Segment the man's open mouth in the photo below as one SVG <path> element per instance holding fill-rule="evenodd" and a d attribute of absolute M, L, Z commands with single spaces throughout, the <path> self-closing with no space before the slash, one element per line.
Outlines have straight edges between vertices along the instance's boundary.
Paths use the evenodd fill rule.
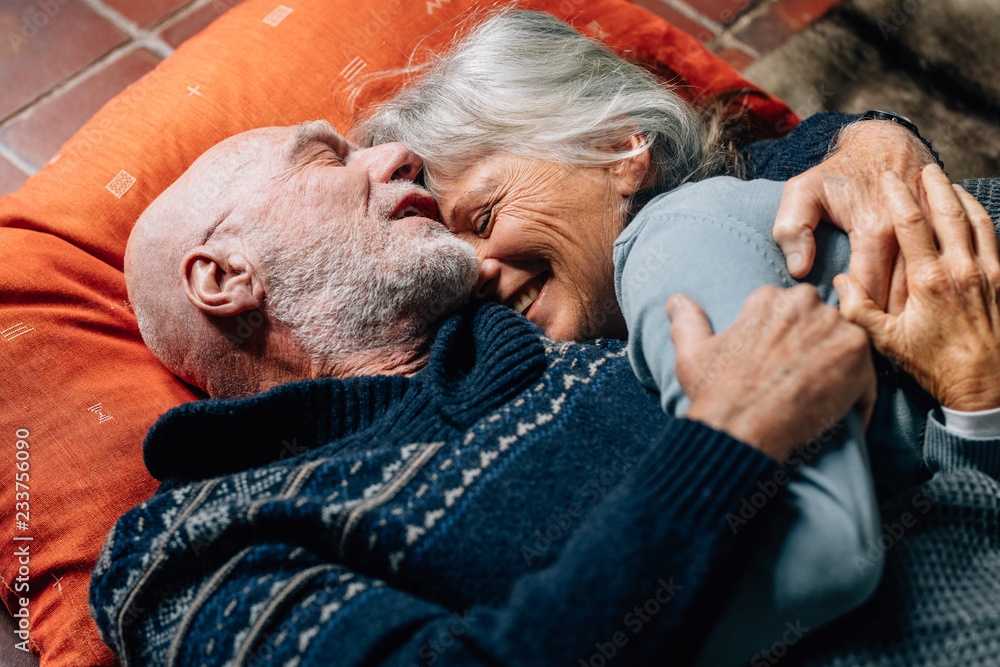
<path fill-rule="evenodd" d="M 437 220 L 437 207 L 433 199 L 428 195 L 417 193 L 413 193 L 404 197 L 399 203 L 390 218 L 392 220 L 396 220 L 408 217 L 424 217 L 433 220 Z"/>

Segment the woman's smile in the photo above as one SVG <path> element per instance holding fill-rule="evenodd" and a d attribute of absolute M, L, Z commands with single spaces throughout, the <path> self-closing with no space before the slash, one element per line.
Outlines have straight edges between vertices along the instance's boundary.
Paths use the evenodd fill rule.
<path fill-rule="evenodd" d="M 624 326 L 614 293 L 612 247 L 623 226 L 621 183 L 611 168 L 571 168 L 557 163 L 503 155 L 486 158 L 456 183 L 448 185 L 440 198 L 441 219 L 452 231 L 475 248 L 482 265 L 476 295 L 497 300 L 534 321 L 553 339 L 573 340 L 609 336 L 625 337 Z"/>

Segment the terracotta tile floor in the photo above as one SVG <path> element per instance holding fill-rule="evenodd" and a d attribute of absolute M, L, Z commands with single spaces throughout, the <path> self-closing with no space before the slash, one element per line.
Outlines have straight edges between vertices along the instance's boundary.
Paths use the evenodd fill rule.
<path fill-rule="evenodd" d="M 0 195 L 14 191 L 53 156 L 59 148 L 103 104 L 172 53 L 174 49 L 240 0 L 0 0 L 0 75 Z M 829 10 L 839 0 L 632 0 L 692 34 L 736 68 L 742 69 Z"/>

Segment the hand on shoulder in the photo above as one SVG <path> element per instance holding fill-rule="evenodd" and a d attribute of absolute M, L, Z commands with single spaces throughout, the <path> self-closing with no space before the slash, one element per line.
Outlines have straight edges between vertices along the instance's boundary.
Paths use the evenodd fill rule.
<path fill-rule="evenodd" d="M 666 305 L 672 323 L 671 336 L 677 351 L 676 376 L 692 402 L 686 416 L 728 433 L 781 461 L 788 453 L 836 425 L 855 405 L 866 421 L 875 400 L 875 378 L 868 337 L 861 328 L 845 321 L 835 309 L 823 303 L 813 286 L 799 285 L 789 289 L 763 287 L 752 293 L 732 327 L 714 335 L 706 315 L 696 302 L 677 294 Z"/>

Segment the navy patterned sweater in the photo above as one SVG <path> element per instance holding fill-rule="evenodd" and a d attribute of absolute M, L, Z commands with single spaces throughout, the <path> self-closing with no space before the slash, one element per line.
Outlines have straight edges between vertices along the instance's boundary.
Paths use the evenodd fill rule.
<path fill-rule="evenodd" d="M 535 326 L 506 308 L 488 304 L 448 318 L 435 340 L 428 367 L 416 378 L 380 377 L 295 383 L 248 399 L 186 403 L 165 414 L 151 430 L 144 445 L 150 470 L 166 481 L 154 497 L 125 515 L 110 534 L 92 578 L 91 606 L 102 635 L 126 665 L 420 665 L 443 664 L 560 665 L 596 664 L 615 653 L 620 664 L 644 664 L 668 657 L 680 665 L 696 650 L 737 569 L 738 540 L 751 539 L 765 512 L 734 536 L 724 518 L 777 473 L 779 465 L 753 448 L 698 423 L 670 418 L 634 377 L 622 342 L 556 343 L 544 338 Z"/>

